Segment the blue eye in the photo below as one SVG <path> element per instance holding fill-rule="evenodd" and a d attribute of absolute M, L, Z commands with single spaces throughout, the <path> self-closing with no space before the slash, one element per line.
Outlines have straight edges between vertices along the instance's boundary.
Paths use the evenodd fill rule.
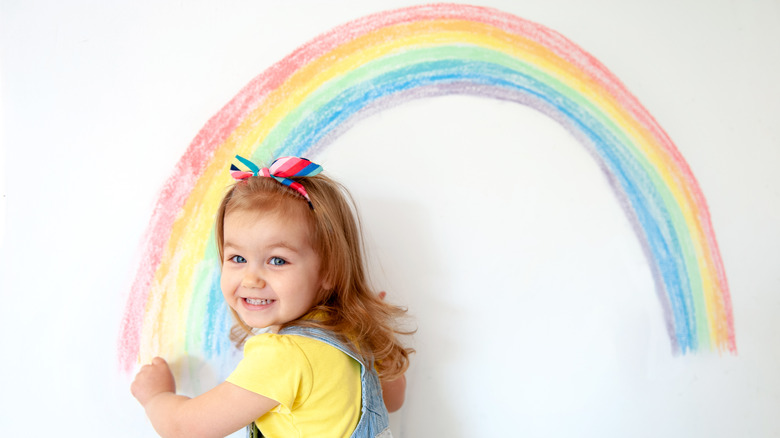
<path fill-rule="evenodd" d="M 284 259 L 277 257 L 272 257 L 271 259 L 270 257 L 269 263 L 270 265 L 279 266 L 283 265 L 287 263 Z"/>
<path fill-rule="evenodd" d="M 239 255 L 238 255 L 231 257 L 229 260 L 235 263 L 245 263 L 247 262 L 245 258 Z"/>

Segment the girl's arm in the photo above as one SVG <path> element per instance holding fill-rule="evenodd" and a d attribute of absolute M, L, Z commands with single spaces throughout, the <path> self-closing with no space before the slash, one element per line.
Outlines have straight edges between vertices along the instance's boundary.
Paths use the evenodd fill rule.
<path fill-rule="evenodd" d="M 381 382 L 383 394 L 383 399 L 387 410 L 392 413 L 400 409 L 404 403 L 406 383 L 405 375 L 403 375 L 399 378 L 391 381 L 383 381 Z M 381 291 L 378 295 L 381 300 L 385 299 L 386 295 L 386 291 Z"/>
<path fill-rule="evenodd" d="M 224 437 L 244 427 L 280 403 L 227 382 L 221 383 L 213 389 L 195 398 L 176 395 L 174 378 L 167 363 L 163 359 L 158 357 L 140 370 L 131 386 L 131 392 L 143 406 L 153 426 L 161 437 Z"/>
<path fill-rule="evenodd" d="M 388 412 L 394 412 L 400 409 L 404 403 L 406 383 L 405 375 L 402 375 L 401 377 L 391 381 L 382 381 L 383 399 Z"/>

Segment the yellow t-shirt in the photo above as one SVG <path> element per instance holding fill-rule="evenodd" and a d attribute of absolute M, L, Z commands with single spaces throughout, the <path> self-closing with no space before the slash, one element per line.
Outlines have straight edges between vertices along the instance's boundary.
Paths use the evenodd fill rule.
<path fill-rule="evenodd" d="M 302 336 L 264 333 L 254 336 L 247 341 L 244 348 L 244 357 L 226 381 L 279 402 L 278 406 L 256 420 L 257 426 L 266 437 L 349 437 L 357 425 L 361 410 L 360 364 L 336 348 L 320 341 Z"/>

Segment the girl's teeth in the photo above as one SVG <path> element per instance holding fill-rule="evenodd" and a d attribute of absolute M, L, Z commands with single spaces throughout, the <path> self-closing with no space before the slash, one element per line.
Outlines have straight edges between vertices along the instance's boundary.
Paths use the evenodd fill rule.
<path fill-rule="evenodd" d="M 272 300 L 266 299 L 256 299 L 246 298 L 246 302 L 249 304 L 254 305 L 265 305 L 271 303 Z"/>

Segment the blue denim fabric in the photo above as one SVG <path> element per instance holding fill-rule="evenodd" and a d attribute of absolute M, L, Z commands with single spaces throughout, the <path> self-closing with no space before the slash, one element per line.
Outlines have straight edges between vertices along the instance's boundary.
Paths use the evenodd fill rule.
<path fill-rule="evenodd" d="M 303 336 L 321 341 L 338 349 L 360 363 L 361 367 L 361 376 L 362 398 L 361 417 L 351 438 L 392 438 L 389 426 L 389 416 L 383 400 L 380 381 L 372 363 L 365 362 L 361 356 L 355 352 L 351 345 L 343 341 L 331 332 L 314 328 L 293 326 L 281 330 L 279 334 Z M 247 437 L 261 437 L 254 423 L 247 427 Z"/>

